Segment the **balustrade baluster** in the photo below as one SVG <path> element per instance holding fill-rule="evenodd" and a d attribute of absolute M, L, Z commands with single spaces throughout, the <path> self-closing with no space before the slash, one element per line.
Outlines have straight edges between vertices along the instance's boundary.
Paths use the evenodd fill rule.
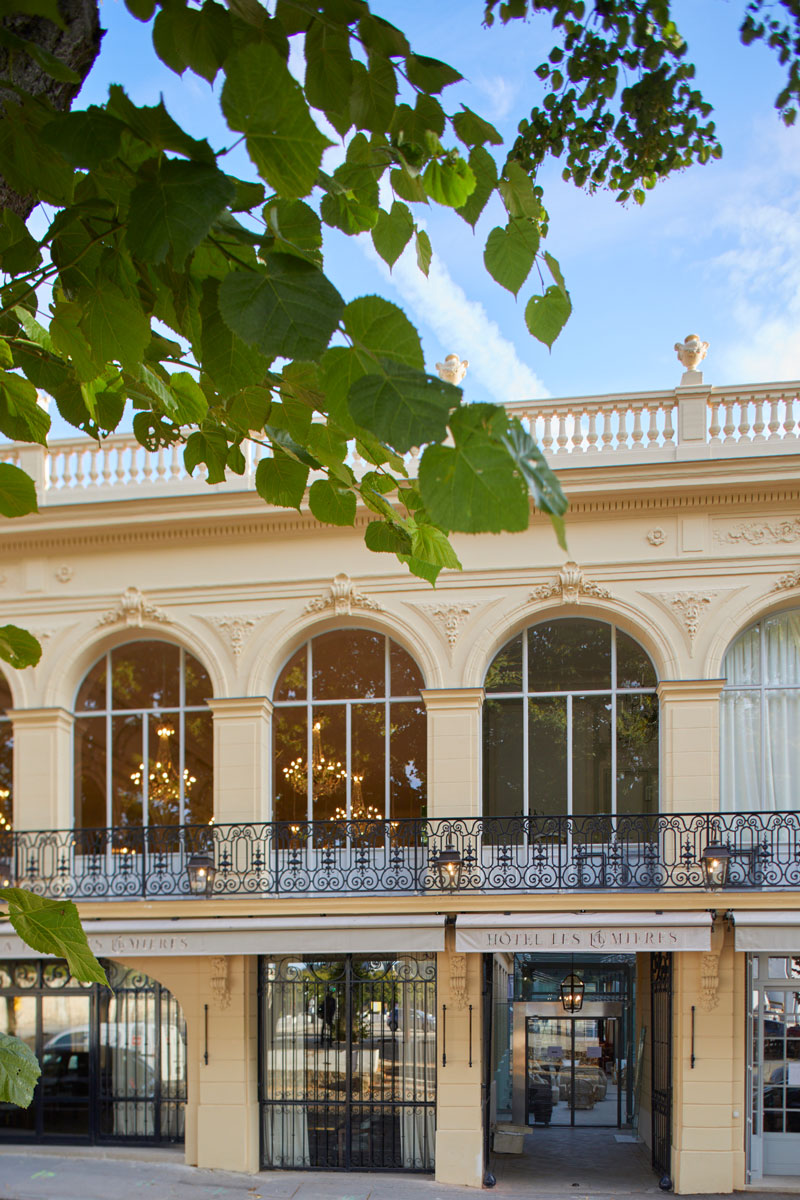
<path fill-rule="evenodd" d="M 567 414 L 563 412 L 558 414 L 558 429 L 556 454 L 561 454 L 565 452 L 568 443 L 567 426 Z"/>
<path fill-rule="evenodd" d="M 672 402 L 668 402 L 663 406 L 664 418 L 664 427 L 663 431 L 664 445 L 671 445 L 675 443 L 674 406 Z"/>
<path fill-rule="evenodd" d="M 176 443 L 171 447 L 170 480 L 173 481 L 177 480 L 181 477 L 182 471 L 182 465 L 179 446 Z"/>
<path fill-rule="evenodd" d="M 729 399 L 724 402 L 725 416 L 725 423 L 723 429 L 723 443 L 729 443 L 736 441 L 733 435 L 736 427 L 733 419 L 734 400 Z"/>
<path fill-rule="evenodd" d="M 71 469 L 71 457 L 74 450 L 70 447 L 64 449 L 61 459 L 62 467 L 61 471 L 62 487 L 65 489 L 72 488 L 73 480 Z"/>
<path fill-rule="evenodd" d="M 781 422 L 779 413 L 780 397 L 772 397 L 770 404 L 769 439 L 770 441 L 778 436 L 781 426 Z"/>
<path fill-rule="evenodd" d="M 631 409 L 633 416 L 633 428 L 631 436 L 632 442 L 632 449 L 635 451 L 640 451 L 644 449 L 642 423 L 643 405 L 639 404 L 634 404 Z"/>
<path fill-rule="evenodd" d="M 84 457 L 87 452 L 83 447 L 79 447 L 75 452 L 75 486 L 82 489 L 84 485 L 85 480 Z"/>
<path fill-rule="evenodd" d="M 144 449 L 140 456 L 141 462 L 141 470 L 142 482 L 147 483 L 151 483 L 153 479 L 153 455 Z"/>
<path fill-rule="evenodd" d="M 613 430 L 613 418 L 615 414 L 614 408 L 604 408 L 602 410 L 602 420 L 603 424 L 602 431 L 602 451 L 609 452 L 613 450 L 614 433 Z"/>
<path fill-rule="evenodd" d="M 764 442 L 766 439 L 764 432 L 766 425 L 764 417 L 764 400 L 754 396 L 752 401 L 754 412 L 751 427 L 753 442 Z"/>
<path fill-rule="evenodd" d="M 720 412 L 722 405 L 722 401 L 713 398 L 709 403 L 710 412 L 709 439 L 711 444 L 721 444 L 721 436 Z"/>
<path fill-rule="evenodd" d="M 586 453 L 598 453 L 597 443 L 598 439 L 597 424 L 598 408 L 595 404 L 587 408 L 588 418 L 587 441 Z"/>

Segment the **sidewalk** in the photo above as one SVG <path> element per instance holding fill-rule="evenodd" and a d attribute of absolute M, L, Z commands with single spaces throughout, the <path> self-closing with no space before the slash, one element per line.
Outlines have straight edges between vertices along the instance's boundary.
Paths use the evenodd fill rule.
<path fill-rule="evenodd" d="M 252 1175 L 187 1167 L 182 1162 L 182 1151 L 162 1150 L 87 1149 L 37 1148 L 27 1152 L 15 1147 L 0 1147 L 0 1200 L 476 1200 L 480 1195 L 504 1197 L 508 1200 L 562 1200 L 566 1193 L 577 1199 L 607 1200 L 623 1194 L 629 1200 L 653 1200 L 653 1191 L 632 1192 L 626 1188 L 601 1191 L 573 1187 L 570 1192 L 545 1190 L 526 1178 L 500 1179 L 491 1193 L 439 1184 L 430 1177 L 403 1172 L 395 1174 L 357 1174 L 302 1172 L 268 1172 Z M 791 1193 L 747 1191 L 745 1200 L 776 1200 Z M 696 1200 L 717 1200 L 699 1196 Z"/>

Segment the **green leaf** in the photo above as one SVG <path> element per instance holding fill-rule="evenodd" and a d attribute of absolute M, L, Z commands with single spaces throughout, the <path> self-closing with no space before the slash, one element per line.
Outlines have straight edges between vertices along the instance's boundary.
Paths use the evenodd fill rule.
<path fill-rule="evenodd" d="M 208 402 L 204 393 L 194 377 L 188 372 L 177 372 L 170 375 L 170 386 L 177 400 L 176 410 L 174 416 L 180 423 L 188 425 L 201 423 L 208 414 Z"/>
<path fill-rule="evenodd" d="M 61 82 L 80 85 L 81 77 L 67 65 L 50 52 L 35 42 L 23 38 L 7 27 L 0 25 L 0 44 L 14 54 L 23 53 L 33 60 L 41 70 L 52 79 Z"/>
<path fill-rule="evenodd" d="M 317 480 L 310 486 L 308 499 L 309 507 L 313 515 L 321 522 L 341 526 L 352 526 L 355 521 L 357 502 L 355 493 L 338 488 L 328 480 Z"/>
<path fill-rule="evenodd" d="M 27 631 L 14 625 L 0 626 L 0 659 L 8 663 L 15 669 L 22 669 L 36 666 L 40 660 L 42 651 L 41 646 L 37 639 Z"/>
<path fill-rule="evenodd" d="M 495 436 L 495 427 L 507 427 L 507 418 L 502 410 L 490 405 L 472 405 L 455 412 L 449 423 L 456 443 L 453 447 L 438 445 L 427 446 L 420 461 L 418 485 L 427 510 L 433 522 L 444 529 L 467 532 L 521 531 L 529 526 L 528 490 L 508 450 Z"/>
<path fill-rule="evenodd" d="M 154 149 L 173 151 L 188 158 L 214 165 L 215 155 L 207 141 L 193 139 L 171 118 L 162 101 L 156 106 L 135 106 L 120 85 L 112 84 L 109 89 L 109 99 L 106 106 L 107 111 L 125 123 L 137 137 Z"/>
<path fill-rule="evenodd" d="M 236 196 L 234 182 L 216 168 L 206 164 L 161 158 L 154 177 L 144 180 L 132 191 L 126 236 L 131 252 L 146 262 L 161 263 L 171 249 L 175 267 L 180 270 L 189 254 L 207 234 L 214 221 Z"/>
<path fill-rule="evenodd" d="M 12 1104 L 21 1108 L 28 1108 L 32 1101 L 35 1087 L 42 1070 L 34 1052 L 20 1039 L 5 1033 L 0 1033 L 0 1102 Z"/>
<path fill-rule="evenodd" d="M 489 142 L 490 144 L 501 145 L 503 141 L 502 136 L 495 127 L 468 108 L 462 104 L 462 112 L 455 114 L 452 119 L 453 126 L 458 137 L 467 145 L 472 146 Z"/>
<path fill-rule="evenodd" d="M 563 518 L 568 506 L 568 501 L 555 474 L 551 469 L 538 446 L 516 417 L 509 422 L 508 432 L 500 438 L 513 458 L 538 508 L 550 516 L 560 546 L 567 551 Z"/>
<path fill-rule="evenodd" d="M 328 279 L 312 265 L 297 257 L 281 254 L 271 254 L 266 257 L 265 272 L 235 271 L 228 275 L 220 287 L 219 304 L 222 317 L 234 333 L 269 357 L 280 356 L 314 361 L 326 348 L 344 310 L 344 301 Z"/>
<path fill-rule="evenodd" d="M 350 388 L 355 379 L 362 377 L 366 372 L 359 354 L 350 347 L 336 346 L 327 350 L 320 360 L 320 382 L 325 395 L 325 410 L 347 434 L 355 433 L 355 427 L 349 410 L 348 397 Z"/>
<path fill-rule="evenodd" d="M 409 81 L 415 86 L 426 92 L 439 93 L 445 87 L 461 80 L 463 76 L 448 64 L 432 58 L 411 54 L 406 57 L 406 70 Z"/>
<path fill-rule="evenodd" d="M 95 290 L 86 297 L 79 326 L 93 352 L 93 356 L 99 363 L 118 362 L 126 369 L 134 373 L 144 356 L 144 350 L 150 339 L 150 322 L 135 299 L 111 283 L 101 278 Z"/>
<path fill-rule="evenodd" d="M 446 535 L 442 530 L 426 522 L 415 521 L 412 537 L 413 545 L 413 555 L 418 559 L 440 567 L 445 567 L 453 569 L 461 569 L 461 563 Z"/>
<path fill-rule="evenodd" d="M 403 169 L 392 170 L 390 174 L 391 185 L 396 195 L 409 202 L 428 204 L 427 194 L 420 178 L 415 174 L 410 172 L 404 165 Z"/>
<path fill-rule="evenodd" d="M 206 0 L 201 9 L 178 6 L 162 8 L 154 22 L 153 43 L 160 58 L 179 75 L 188 67 L 212 84 L 232 45 L 232 23 L 229 15 L 223 7 L 212 0 Z"/>
<path fill-rule="evenodd" d="M 108 983 L 104 970 L 91 951 L 84 931 L 81 925 L 77 908 L 73 902 L 65 900 L 52 900 L 15 887 L 0 888 L 0 897 L 9 905 L 8 918 L 18 936 L 29 946 L 40 953 L 49 954 L 66 959 L 71 976 L 83 982 Z"/>
<path fill-rule="evenodd" d="M 461 401 L 461 390 L 420 370 L 412 369 L 402 364 L 384 361 L 382 374 L 369 374 L 355 381 L 350 389 L 349 398 L 350 411 L 356 422 L 401 453 L 428 442 L 444 440 L 449 414 Z"/>
<path fill-rule="evenodd" d="M 155 9 L 155 0 L 125 0 L 126 6 L 133 16 L 139 20 L 145 22 L 151 20 Z"/>
<path fill-rule="evenodd" d="M 569 297 L 559 263 L 549 252 L 544 252 L 544 258 L 552 276 L 557 286 L 565 297 Z"/>
<path fill-rule="evenodd" d="M 391 268 L 397 260 L 413 235 L 414 229 L 414 220 L 408 207 L 400 201 L 394 201 L 390 212 L 380 209 L 377 222 L 372 231 L 372 239 L 375 249 L 380 256 Z"/>
<path fill-rule="evenodd" d="M 372 13 L 367 13 L 359 20 L 359 33 L 364 44 L 371 50 L 388 57 L 404 57 L 411 51 L 405 35 L 401 31 L 384 19 Z"/>
<path fill-rule="evenodd" d="M 218 285 L 216 280 L 207 279 L 204 284 L 200 310 L 202 329 L 200 341 L 201 357 L 203 368 L 223 396 L 229 396 L 243 388 L 261 383 L 269 367 L 269 360 L 258 351 L 233 333 L 220 314 L 218 306 Z"/>
<path fill-rule="evenodd" d="M 418 332 L 399 307 L 379 296 L 365 296 L 352 301 L 344 310 L 343 321 L 345 329 L 353 341 L 357 355 L 365 371 L 372 371 L 380 360 L 398 363 L 420 371 L 424 370 L 424 358 Z"/>
<path fill-rule="evenodd" d="M 119 152 L 123 135 L 126 131 L 126 125 L 96 106 L 90 106 L 88 110 L 61 114 L 42 128 L 41 139 L 60 154 L 73 166 L 92 168 L 114 157 Z"/>
<path fill-rule="evenodd" d="M 350 115 L 357 128 L 383 134 L 391 120 L 397 93 L 397 81 L 394 68 L 388 59 L 380 54 L 370 53 L 366 68 L 362 63 L 354 62 L 352 89 L 350 96 Z"/>
<path fill-rule="evenodd" d="M 15 441 L 31 442 L 45 446 L 50 425 L 50 418 L 44 409 L 38 405 L 36 388 L 29 380 L 15 373 L 0 370 L 0 432 Z"/>
<path fill-rule="evenodd" d="M 571 301 L 568 294 L 564 294 L 558 286 L 550 285 L 542 296 L 532 296 L 525 309 L 525 319 L 527 327 L 532 335 L 550 348 L 565 325 L 571 313 Z"/>
<path fill-rule="evenodd" d="M 219 431 L 195 431 L 188 437 L 184 450 L 184 464 L 190 476 L 199 464 L 204 463 L 207 468 L 207 481 L 210 485 L 221 482 L 225 479 L 225 469 L 227 464 L 228 446 L 226 437 Z"/>
<path fill-rule="evenodd" d="M 274 250 L 297 255 L 308 260 L 318 267 L 322 266 L 322 233 L 320 219 L 311 207 L 301 200 L 284 200 L 276 198 L 265 205 L 262 214 L 269 230 L 276 240 Z"/>
<path fill-rule="evenodd" d="M 43 17 L 47 20 L 51 21 L 59 28 L 63 30 L 67 28 L 64 18 L 60 11 L 58 0 L 5 0 L 0 7 L 0 16 L 4 17 L 15 14 L 23 14 L 36 17 Z"/>
<path fill-rule="evenodd" d="M 539 220 L 542 216 L 542 206 L 533 189 L 532 181 L 520 164 L 513 160 L 506 163 L 504 170 L 504 178 L 500 180 L 498 186 L 510 217 L 527 217 Z"/>
<path fill-rule="evenodd" d="M 374 552 L 385 552 L 410 555 L 412 550 L 412 541 L 408 533 L 400 526 L 392 522 L 380 520 L 370 522 L 365 529 L 364 538 L 367 548 Z"/>
<path fill-rule="evenodd" d="M 412 555 L 401 554 L 396 555 L 400 562 L 405 564 L 413 574 L 425 580 L 434 586 L 441 571 L 441 567 L 435 566 Z"/>
<path fill-rule="evenodd" d="M 22 470 L 12 464 L 0 463 L 0 514 L 7 517 L 15 517 L 38 511 L 38 506 L 35 487 L 32 479 Z"/>
<path fill-rule="evenodd" d="M 320 210 L 321 217 L 327 225 L 340 229 L 349 236 L 371 230 L 376 223 L 379 213 L 377 204 L 366 203 L 354 196 L 328 193 L 322 199 Z"/>
<path fill-rule="evenodd" d="M 7 207 L 0 211 L 0 270 L 9 275 L 23 274 L 36 268 L 41 262 L 42 258 L 38 242 L 32 237 L 24 223 L 18 215 Z"/>
<path fill-rule="evenodd" d="M 422 229 L 418 229 L 416 233 L 415 242 L 417 265 L 427 278 L 432 258 L 432 248 L 429 236 L 426 231 Z"/>
<path fill-rule="evenodd" d="M 263 41 L 249 44 L 228 58 L 225 81 L 221 98 L 222 109 L 230 127 L 245 134 L 249 153 L 261 176 L 285 198 L 300 198 L 308 194 L 315 184 L 324 149 L 331 144 L 314 124 L 301 90 L 277 51 L 269 42 Z"/>
<path fill-rule="evenodd" d="M 295 508 L 299 511 L 304 496 L 309 473 L 309 467 L 291 458 L 275 446 L 272 457 L 262 458 L 258 463 L 255 482 L 256 490 L 267 503 L 282 507 Z"/>
<path fill-rule="evenodd" d="M 423 182 L 429 197 L 444 205 L 455 208 L 463 206 L 471 193 L 475 190 L 476 180 L 472 170 L 464 159 L 448 155 L 443 160 L 433 159 L 428 165 L 423 175 Z"/>
<path fill-rule="evenodd" d="M 476 180 L 476 186 L 464 204 L 456 210 L 462 218 L 470 224 L 473 228 L 484 209 L 497 184 L 497 170 L 495 162 L 491 154 L 483 146 L 477 146 L 470 152 L 469 163 Z"/>
<path fill-rule="evenodd" d="M 245 433 L 252 432 L 260 433 L 269 418 L 271 403 L 271 394 L 267 388 L 253 386 L 244 388 L 232 398 L 226 407 L 226 418 L 229 424 Z"/>
<path fill-rule="evenodd" d="M 338 132 L 344 133 L 351 123 L 347 119 L 343 126 L 338 117 L 348 112 L 350 96 L 353 80 L 353 69 L 347 28 L 320 20 L 314 20 L 306 33 L 304 50 L 306 63 L 305 80 L 305 93 L 309 104 L 326 113 Z"/>
<path fill-rule="evenodd" d="M 505 228 L 496 227 L 489 233 L 484 254 L 484 263 L 490 275 L 502 286 L 516 296 L 530 273 L 539 244 L 539 231 L 535 223 L 523 218 L 510 220 Z"/>

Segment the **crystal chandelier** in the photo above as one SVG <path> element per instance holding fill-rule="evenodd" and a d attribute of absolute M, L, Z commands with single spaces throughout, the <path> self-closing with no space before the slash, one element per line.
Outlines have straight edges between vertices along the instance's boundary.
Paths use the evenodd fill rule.
<path fill-rule="evenodd" d="M 351 804 L 351 819 L 355 821 L 368 821 L 380 819 L 382 815 L 379 809 L 373 805 L 365 805 L 362 790 L 363 774 L 353 774 L 352 779 Z M 337 806 L 334 815 L 335 820 L 347 820 L 347 811 Z"/>
<path fill-rule="evenodd" d="M 318 797 L 331 795 L 340 789 L 347 778 L 347 772 L 340 761 L 329 759 L 322 753 L 321 740 L 321 722 L 317 721 L 313 724 L 312 735 L 312 755 L 310 769 L 313 795 Z M 283 769 L 284 778 L 298 795 L 307 795 L 309 768 L 308 763 L 299 756 Z"/>
<path fill-rule="evenodd" d="M 180 800 L 181 779 L 171 760 L 170 738 L 174 737 L 175 729 L 168 725 L 162 725 L 156 730 L 159 741 L 158 753 L 159 757 L 150 770 L 148 776 L 148 799 L 156 804 L 174 803 Z M 192 786 L 196 781 L 196 777 L 191 775 L 188 768 L 184 768 L 182 779 L 183 783 L 184 795 L 188 795 Z M 141 788 L 145 770 L 144 763 L 140 763 L 138 769 L 131 774 L 131 780 L 137 788 Z"/>

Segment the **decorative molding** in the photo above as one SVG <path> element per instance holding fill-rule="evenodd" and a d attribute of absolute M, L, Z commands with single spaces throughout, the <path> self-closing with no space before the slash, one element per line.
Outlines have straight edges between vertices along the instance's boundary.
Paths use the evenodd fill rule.
<path fill-rule="evenodd" d="M 740 521 L 732 528 L 724 530 L 714 529 L 713 540 L 719 544 L 737 544 L 746 543 L 755 546 L 769 544 L 784 544 L 800 541 L 800 515 L 784 519 Z"/>
<path fill-rule="evenodd" d="M 450 987 L 457 1008 L 462 1009 L 466 1007 L 467 999 L 467 954 L 455 953 L 450 953 Z"/>
<path fill-rule="evenodd" d="M 551 583 L 540 585 L 529 592 L 529 600 L 534 601 L 560 596 L 562 603 L 580 603 L 581 597 L 586 596 L 601 599 L 611 599 L 610 592 L 595 582 L 585 578 L 582 571 L 575 562 L 569 561 L 561 568 L 556 578 Z"/>
<path fill-rule="evenodd" d="M 221 1010 L 227 1009 L 231 1002 L 231 995 L 229 969 L 229 960 L 227 956 L 212 956 L 210 967 L 210 987 L 217 1008 Z"/>
<path fill-rule="evenodd" d="M 477 606 L 477 602 L 470 601 L 450 604 L 425 604 L 420 606 L 426 611 L 442 626 L 451 650 L 455 647 L 461 627 L 472 611 Z"/>
<path fill-rule="evenodd" d="M 650 544 L 657 547 L 663 545 L 667 538 L 666 532 L 659 526 L 648 531 L 646 538 Z"/>
<path fill-rule="evenodd" d="M 700 973 L 700 1007 L 707 1012 L 711 1012 L 719 1006 L 719 962 L 724 940 L 724 922 L 715 920 L 711 933 L 711 951 L 702 955 Z"/>
<path fill-rule="evenodd" d="M 698 632 L 701 618 L 705 611 L 720 593 L 717 589 L 703 592 L 679 591 L 675 592 L 655 592 L 651 594 L 658 598 L 685 628 L 692 647 Z"/>
<path fill-rule="evenodd" d="M 117 607 L 106 612 L 97 622 L 98 626 L 105 626 L 119 623 L 123 623 L 131 627 L 142 627 L 145 621 L 160 623 L 169 623 L 169 617 L 160 609 L 153 605 L 147 603 L 144 596 L 137 587 L 129 587 L 123 594 Z"/>
<path fill-rule="evenodd" d="M 54 573 L 55 578 L 64 585 L 73 579 L 74 575 L 74 569 L 67 564 L 62 564 Z"/>
<path fill-rule="evenodd" d="M 773 585 L 772 591 L 789 590 L 800 586 L 800 569 L 784 575 Z"/>
<path fill-rule="evenodd" d="M 350 615 L 353 608 L 381 611 L 381 605 L 375 600 L 363 593 L 357 591 L 349 576 L 345 573 L 340 573 L 334 577 L 330 588 L 323 595 L 308 602 L 303 610 L 308 613 L 323 612 L 328 609 L 333 609 L 336 615 Z"/>
<path fill-rule="evenodd" d="M 234 657 L 239 658 L 247 641 L 262 617 L 224 616 L 214 616 L 207 619 L 217 627 L 221 634 L 225 635 Z"/>

